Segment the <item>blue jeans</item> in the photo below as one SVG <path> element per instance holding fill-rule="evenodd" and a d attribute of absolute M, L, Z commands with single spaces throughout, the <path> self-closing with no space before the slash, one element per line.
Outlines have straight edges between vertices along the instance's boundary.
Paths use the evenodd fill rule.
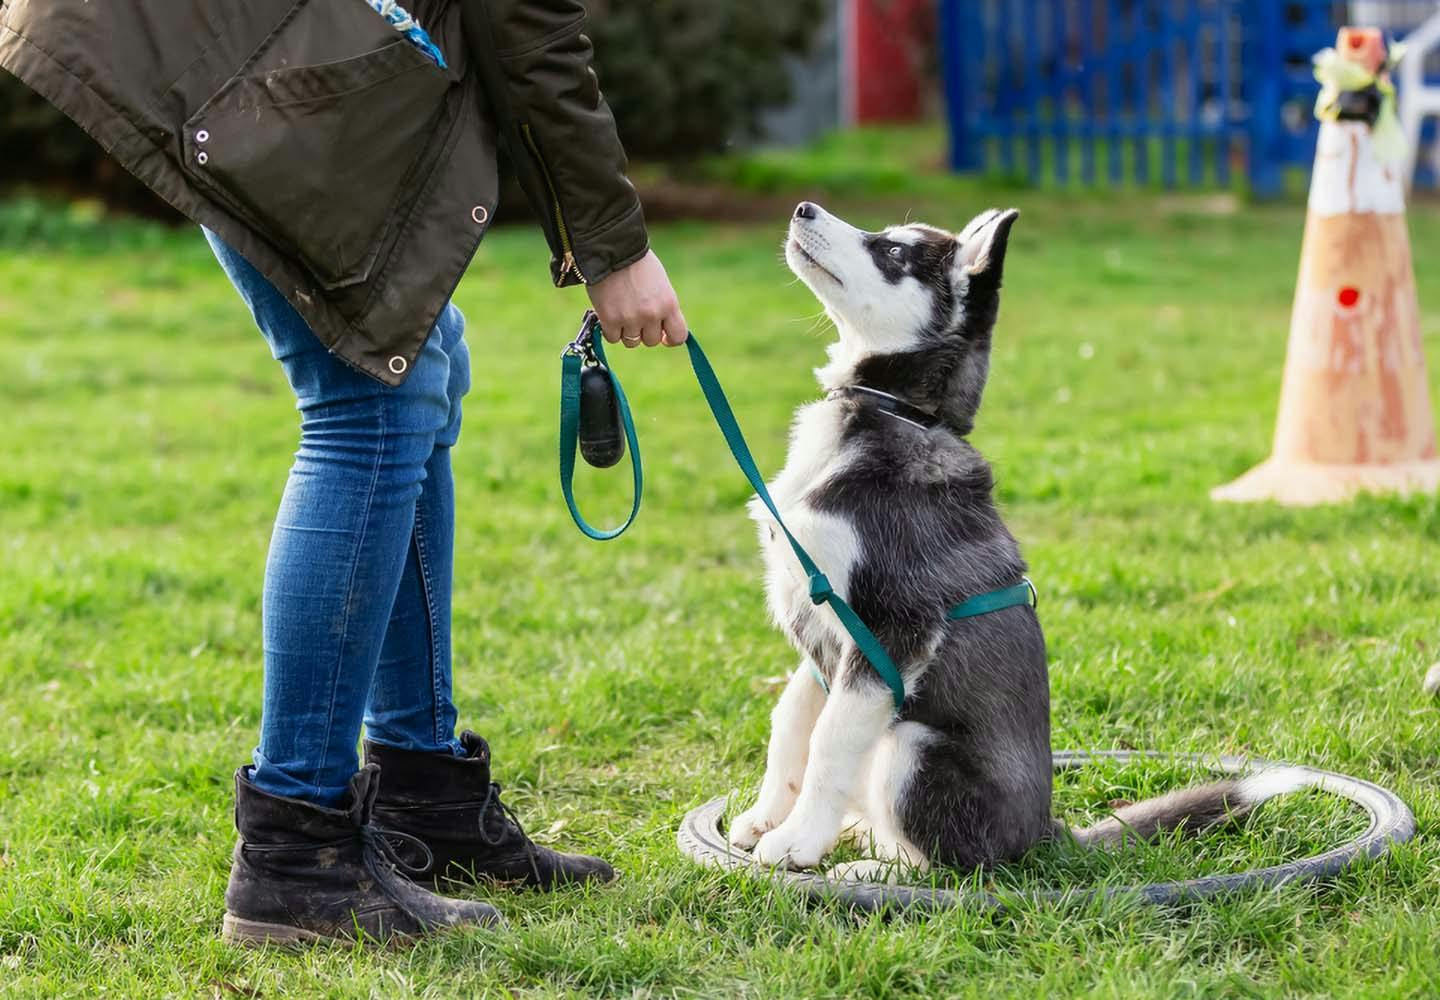
<path fill-rule="evenodd" d="M 356 371 L 327 351 L 306 323 L 269 282 L 233 250 L 207 231 L 212 250 L 251 311 L 295 393 L 300 418 L 300 444 L 284 490 L 270 545 L 263 596 L 264 692 L 260 743 L 254 752 L 253 783 L 266 792 L 331 806 L 340 802 L 358 765 L 357 745 L 363 719 L 368 739 L 406 749 L 463 754 L 455 735 L 456 711 L 452 701 L 450 629 L 455 497 L 449 456 L 461 426 L 461 400 L 469 386 L 469 359 L 462 313 L 452 304 L 442 313 L 403 385 L 391 388 Z"/>

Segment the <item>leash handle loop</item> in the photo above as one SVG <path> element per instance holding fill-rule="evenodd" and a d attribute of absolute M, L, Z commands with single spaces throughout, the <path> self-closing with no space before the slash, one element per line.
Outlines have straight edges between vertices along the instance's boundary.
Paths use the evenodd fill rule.
<path fill-rule="evenodd" d="M 588 310 L 576 339 L 568 345 L 562 357 L 559 456 L 562 493 L 572 518 L 580 531 L 593 540 L 605 541 L 617 538 L 633 524 L 640 510 L 643 492 L 643 471 L 636 430 L 629 405 L 618 378 L 606 362 L 599 324 L 593 312 Z M 598 529 L 587 523 L 579 509 L 572 489 L 579 434 L 581 374 L 587 363 L 606 366 L 613 387 L 630 454 L 633 483 L 633 499 L 631 511 L 623 523 L 614 529 Z"/>

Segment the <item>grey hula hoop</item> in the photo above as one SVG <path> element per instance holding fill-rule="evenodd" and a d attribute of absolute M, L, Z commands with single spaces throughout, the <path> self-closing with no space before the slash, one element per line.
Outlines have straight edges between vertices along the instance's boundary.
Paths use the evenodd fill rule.
<path fill-rule="evenodd" d="M 1362 834 L 1333 849 L 1300 860 L 1242 872 L 1145 885 L 1016 893 L 1016 898 L 1036 902 L 1073 901 L 1082 903 L 1102 898 L 1131 897 L 1155 904 L 1171 904 L 1227 894 L 1239 890 L 1315 880 L 1335 875 L 1361 858 L 1376 858 L 1415 835 L 1415 820 L 1409 808 L 1393 793 L 1370 782 L 1320 769 L 1296 766 L 1308 779 L 1307 785 L 1357 804 L 1369 815 L 1369 826 Z M 728 798 L 722 795 L 687 813 L 676 836 L 681 851 L 703 865 L 733 870 L 749 870 L 760 876 L 772 877 L 814 899 L 838 901 L 858 910 L 872 911 L 890 908 L 922 911 L 966 907 L 999 911 L 1006 906 L 1000 897 L 974 890 L 874 883 L 828 877 L 820 873 L 774 870 L 761 865 L 747 852 L 731 846 L 720 828 Z M 1057 771 L 1072 770 L 1097 761 L 1157 760 L 1201 765 L 1222 774 L 1241 775 L 1279 763 L 1248 757 L 1120 751 L 1055 752 L 1054 765 Z"/>

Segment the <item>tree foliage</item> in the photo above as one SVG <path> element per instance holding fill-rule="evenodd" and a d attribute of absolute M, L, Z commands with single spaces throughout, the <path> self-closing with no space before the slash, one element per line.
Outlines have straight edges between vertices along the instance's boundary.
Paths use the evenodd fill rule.
<path fill-rule="evenodd" d="M 752 136 L 759 112 L 783 102 L 790 94 L 790 77 L 785 57 L 805 52 L 829 3 L 823 0 L 607 0 L 595 3 L 591 33 L 596 46 L 602 87 L 613 109 L 627 150 L 634 156 L 674 161 L 723 150 L 728 144 Z"/>
<path fill-rule="evenodd" d="M 760 111 L 784 101 L 790 92 L 785 56 L 805 51 L 830 0 L 592 0 L 590 34 L 596 44 L 598 73 L 629 153 L 638 158 L 678 161 L 721 150 L 752 135 Z M 0 72 L 0 184 L 28 183 L 96 196 L 129 208 L 155 208 L 154 199 L 104 155 L 101 149 L 60 113 L 7 74 Z"/>

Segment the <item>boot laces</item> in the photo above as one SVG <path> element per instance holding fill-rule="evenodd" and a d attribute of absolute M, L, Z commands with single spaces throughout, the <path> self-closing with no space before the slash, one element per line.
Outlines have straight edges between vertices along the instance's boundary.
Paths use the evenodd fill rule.
<path fill-rule="evenodd" d="M 411 876 L 421 876 L 434 865 L 434 854 L 421 838 L 396 830 L 386 830 L 368 823 L 358 828 L 365 845 L 393 868 Z M 402 848 L 417 848 L 423 860 L 418 864 L 408 861 L 402 853 Z"/>
<path fill-rule="evenodd" d="M 487 847 L 496 848 L 514 838 L 518 838 L 537 883 L 544 883 L 539 868 L 535 846 L 526 833 L 520 820 L 514 810 L 499 799 L 503 788 L 499 782 L 491 782 L 478 821 L 478 833 L 481 840 Z M 487 827 L 487 821 L 493 814 L 499 821 L 500 834 L 492 837 Z"/>
<path fill-rule="evenodd" d="M 366 866 L 375 876 L 391 903 L 422 928 L 430 926 L 435 922 L 412 905 L 413 886 L 403 875 L 417 876 L 426 871 L 434 862 L 433 853 L 420 839 L 400 831 L 386 830 L 367 822 L 357 827 L 365 849 Z M 413 865 L 402 856 L 396 842 L 418 848 L 425 860 L 421 865 Z"/>

